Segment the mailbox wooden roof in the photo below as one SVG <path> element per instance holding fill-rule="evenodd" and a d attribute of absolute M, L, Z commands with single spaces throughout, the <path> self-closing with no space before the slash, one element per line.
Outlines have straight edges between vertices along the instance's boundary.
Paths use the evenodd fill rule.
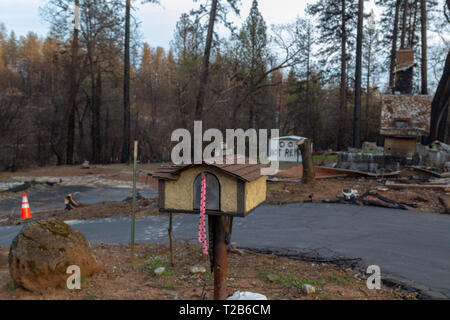
<path fill-rule="evenodd" d="M 157 170 L 151 173 L 152 176 L 160 179 L 169 180 L 177 180 L 180 172 L 189 168 L 200 165 L 203 165 L 215 167 L 234 177 L 243 181 L 250 182 L 255 180 L 261 177 L 261 169 L 265 166 L 261 164 L 250 164 L 248 158 L 243 156 L 238 155 L 234 155 L 234 159 L 233 164 L 226 164 L 226 156 L 223 157 L 223 164 L 203 162 L 202 164 L 188 164 L 184 165 L 166 164 L 161 165 Z M 238 160 L 242 160 L 239 162 L 246 162 L 240 165 L 238 162 Z"/>

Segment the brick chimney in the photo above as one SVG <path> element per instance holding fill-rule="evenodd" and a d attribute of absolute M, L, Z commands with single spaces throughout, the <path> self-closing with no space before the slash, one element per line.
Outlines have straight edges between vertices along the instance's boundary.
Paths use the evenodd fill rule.
<path fill-rule="evenodd" d="M 402 94 L 412 94 L 413 76 L 413 67 L 418 66 L 414 62 L 414 50 L 410 49 L 402 49 L 396 52 L 396 68 L 394 72 L 395 74 L 395 81 L 393 89 L 393 93 L 398 92 Z"/>

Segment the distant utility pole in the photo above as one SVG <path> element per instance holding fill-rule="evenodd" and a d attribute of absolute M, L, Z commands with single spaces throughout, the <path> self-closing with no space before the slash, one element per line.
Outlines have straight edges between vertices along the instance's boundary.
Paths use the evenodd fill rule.
<path fill-rule="evenodd" d="M 362 51 L 363 29 L 364 0 L 359 0 L 358 5 L 358 14 L 357 37 L 356 59 L 355 78 L 355 93 L 354 110 L 353 133 L 353 148 L 360 148 L 360 121 L 361 99 L 361 80 L 362 58 Z M 365 94 L 369 94 L 368 92 Z"/>

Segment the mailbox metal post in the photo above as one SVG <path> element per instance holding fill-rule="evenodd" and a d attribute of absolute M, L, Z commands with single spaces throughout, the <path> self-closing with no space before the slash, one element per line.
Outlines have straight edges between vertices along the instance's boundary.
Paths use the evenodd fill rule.
<path fill-rule="evenodd" d="M 133 168 L 133 188 L 132 209 L 132 215 L 131 236 L 131 263 L 134 264 L 134 255 L 135 233 L 135 224 L 136 202 L 136 181 L 137 161 L 138 145 L 138 141 L 134 141 L 134 147 Z"/>
<path fill-rule="evenodd" d="M 226 224 L 227 218 L 224 216 L 211 216 L 207 217 L 212 219 L 213 231 L 213 252 L 214 256 L 213 261 L 214 283 L 214 300 L 225 300 L 227 297 L 227 259 L 226 236 Z"/>

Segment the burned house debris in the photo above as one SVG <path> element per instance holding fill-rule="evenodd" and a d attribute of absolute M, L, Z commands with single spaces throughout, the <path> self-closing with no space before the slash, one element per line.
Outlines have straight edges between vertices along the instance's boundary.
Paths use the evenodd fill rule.
<path fill-rule="evenodd" d="M 418 65 L 414 62 L 414 51 L 410 49 L 400 49 L 396 55 L 395 82 L 391 94 L 383 94 L 381 98 L 380 133 L 384 141 L 384 146 L 380 148 L 368 143 L 363 144 L 362 150 L 349 150 L 349 152 L 341 152 L 338 157 L 337 168 L 356 170 L 378 173 L 379 172 L 399 170 L 401 166 L 424 165 L 444 169 L 445 163 L 449 161 L 449 154 L 445 148 L 439 147 L 443 144 L 441 142 L 437 148 L 434 143 L 427 147 L 421 144 L 429 134 L 432 97 L 427 95 L 418 95 L 412 94 L 413 76 L 413 68 Z"/>
<path fill-rule="evenodd" d="M 414 51 L 409 49 L 403 49 L 398 51 L 396 57 L 395 84 L 393 90 L 395 94 L 382 96 L 381 124 L 380 133 L 384 138 L 384 155 L 388 157 L 405 157 L 410 159 L 418 154 L 416 146 L 421 136 L 425 136 L 429 133 L 429 128 L 431 108 L 431 97 L 423 95 L 412 95 L 413 72 L 414 62 Z"/>
<path fill-rule="evenodd" d="M 429 129 L 431 106 L 431 97 L 422 95 L 383 95 L 382 99 L 381 122 L 380 134 L 384 137 L 384 155 L 387 156 L 412 158 L 417 154 L 417 150 L 416 146 L 422 136 L 428 135 Z"/>

